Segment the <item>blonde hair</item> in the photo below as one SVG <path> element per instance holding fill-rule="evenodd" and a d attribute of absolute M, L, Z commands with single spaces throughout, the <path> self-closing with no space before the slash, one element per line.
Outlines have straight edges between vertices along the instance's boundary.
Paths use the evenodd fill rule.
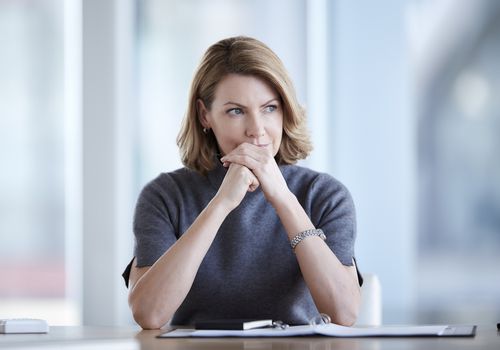
<path fill-rule="evenodd" d="M 264 80 L 278 92 L 283 106 L 283 133 L 280 148 L 275 158 L 278 164 L 295 164 L 297 160 L 306 158 L 312 149 L 308 131 L 306 125 L 306 117 L 304 109 L 298 103 L 293 85 L 283 64 L 277 55 L 263 43 L 253 38 L 239 36 L 222 40 L 209 47 L 202 59 L 195 73 L 190 90 L 188 107 L 177 140 L 183 164 L 187 167 L 204 174 L 213 169 L 218 148 L 213 132 L 204 133 L 202 124 L 199 119 L 197 107 L 197 99 L 201 100 L 210 111 L 218 83 L 228 74 L 236 74 L 256 76 Z"/>

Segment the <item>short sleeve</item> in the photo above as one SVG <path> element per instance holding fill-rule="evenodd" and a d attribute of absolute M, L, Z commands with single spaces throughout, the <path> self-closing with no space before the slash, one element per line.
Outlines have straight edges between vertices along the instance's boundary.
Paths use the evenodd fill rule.
<path fill-rule="evenodd" d="M 356 236 L 356 216 L 354 203 L 350 194 L 346 187 L 341 183 L 327 174 L 320 174 L 312 184 L 311 189 L 312 194 L 311 205 L 311 219 L 317 228 L 321 228 L 327 237 L 326 242 L 342 264 L 346 266 L 355 266 L 357 274 L 359 285 L 363 285 L 363 279 L 358 267 L 355 257 L 354 248 Z"/>
<path fill-rule="evenodd" d="M 167 193 L 165 193 L 165 186 L 161 185 L 159 177 L 145 186 L 138 198 L 135 210 L 133 224 L 133 230 L 135 238 L 134 255 L 137 261 L 137 267 L 152 266 L 170 246 L 174 244 L 177 239 L 174 227 L 175 213 L 169 212 L 168 203 L 170 199 Z M 127 285 L 132 262 L 127 267 L 122 275 Z"/>
<path fill-rule="evenodd" d="M 326 242 L 343 265 L 352 266 L 354 257 L 354 247 L 356 235 L 356 217 L 354 204 L 351 195 L 345 186 L 327 174 L 320 174 L 311 185 L 311 219 L 317 228 L 321 228 L 327 237 Z"/>
<path fill-rule="evenodd" d="M 133 228 L 135 239 L 135 243 L 134 254 L 137 259 L 137 267 L 150 266 L 177 240 L 172 220 L 176 220 L 172 213 L 168 211 L 168 201 L 171 199 L 157 180 L 154 180 L 143 189 L 138 199 L 134 216 Z"/>

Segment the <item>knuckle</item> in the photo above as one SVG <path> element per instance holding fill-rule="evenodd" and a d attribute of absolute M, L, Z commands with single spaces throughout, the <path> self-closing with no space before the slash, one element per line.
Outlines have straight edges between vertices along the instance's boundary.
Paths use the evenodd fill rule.
<path fill-rule="evenodd" d="M 238 173 L 240 176 L 244 176 L 248 175 L 248 169 L 242 166 L 241 165 L 238 169 Z"/>

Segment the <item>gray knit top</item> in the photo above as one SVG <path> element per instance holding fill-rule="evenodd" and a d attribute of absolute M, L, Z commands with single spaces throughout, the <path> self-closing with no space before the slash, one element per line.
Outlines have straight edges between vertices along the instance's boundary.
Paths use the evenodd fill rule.
<path fill-rule="evenodd" d="M 266 200 L 259 187 L 255 192 L 247 193 L 240 205 L 228 215 L 219 230 L 199 269 L 190 291 L 170 322 L 174 325 L 188 325 L 200 320 L 238 318 L 252 318 L 281 320 L 290 324 L 305 324 L 318 313 L 309 291 L 301 274 L 298 263 L 283 226 L 273 207 Z M 169 173 L 163 173 L 146 185 L 139 196 L 134 217 L 135 255 L 138 267 L 151 266 L 189 227 L 218 191 L 227 170 L 219 164 L 206 177 L 185 167 Z M 354 255 L 354 244 L 356 232 L 355 209 L 349 192 L 341 183 L 329 175 L 294 165 L 282 165 L 280 169 L 290 189 L 295 195 L 316 228 L 321 228 L 327 237 L 326 242 L 342 264 L 352 266 Z M 130 270 L 130 264 L 123 275 L 127 284 Z M 362 280 L 358 272 L 360 285 Z"/>

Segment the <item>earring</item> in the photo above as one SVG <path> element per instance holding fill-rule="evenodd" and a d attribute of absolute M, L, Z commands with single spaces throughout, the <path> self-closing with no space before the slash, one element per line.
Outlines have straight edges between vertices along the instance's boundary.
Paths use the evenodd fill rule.
<path fill-rule="evenodd" d="M 203 128 L 203 133 L 206 134 L 207 134 L 208 130 L 207 128 Z"/>

